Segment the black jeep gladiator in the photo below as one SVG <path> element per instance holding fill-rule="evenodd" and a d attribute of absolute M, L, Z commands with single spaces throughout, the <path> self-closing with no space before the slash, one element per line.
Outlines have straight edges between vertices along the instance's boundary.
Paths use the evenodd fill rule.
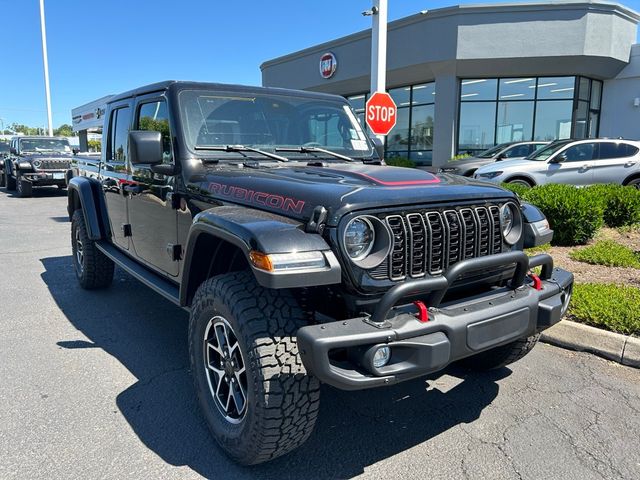
<path fill-rule="evenodd" d="M 190 313 L 189 340 L 191 368 L 199 402 L 213 435 L 225 451 L 240 464 L 255 464 L 273 459 L 301 445 L 311 433 L 318 413 L 320 382 L 348 390 L 387 386 L 440 370 L 455 360 L 475 369 L 498 368 L 520 359 L 534 347 L 541 331 L 559 321 L 567 310 L 573 283 L 573 274 L 554 268 L 550 255 L 526 256 L 522 249 L 548 242 L 553 233 L 541 212 L 500 187 L 452 175 L 435 176 L 422 170 L 385 166 L 344 98 L 330 95 L 279 89 L 167 81 L 114 96 L 106 109 L 102 158 L 78 158 L 77 175 L 70 181 L 68 199 L 74 267 L 81 286 L 90 290 L 111 284 L 115 264 Z"/>
<path fill-rule="evenodd" d="M 32 188 L 39 186 L 56 186 L 66 189 L 72 156 L 72 150 L 67 139 L 58 137 L 21 136 L 13 138 L 11 142 L 10 153 L 3 161 L 4 166 L 0 185 L 4 186 L 9 190 L 17 190 L 20 197 L 28 197 L 32 195 Z"/>

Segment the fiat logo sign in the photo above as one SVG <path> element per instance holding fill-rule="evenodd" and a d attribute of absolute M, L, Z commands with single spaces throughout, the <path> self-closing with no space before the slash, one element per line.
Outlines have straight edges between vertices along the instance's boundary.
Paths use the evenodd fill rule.
<path fill-rule="evenodd" d="M 327 79 L 331 78 L 334 74 L 337 68 L 337 60 L 335 55 L 331 52 L 327 52 L 321 56 L 319 65 L 320 73 L 323 78 Z"/>

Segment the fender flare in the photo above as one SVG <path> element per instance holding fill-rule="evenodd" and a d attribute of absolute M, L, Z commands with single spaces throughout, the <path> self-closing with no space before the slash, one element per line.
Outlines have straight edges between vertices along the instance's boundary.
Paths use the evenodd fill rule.
<path fill-rule="evenodd" d="M 504 183 L 508 183 L 513 180 L 519 178 L 520 178 L 524 179 L 528 181 L 532 187 L 538 185 L 537 183 L 530 175 L 522 173 L 516 173 L 512 175 L 511 175 L 504 180 Z"/>
<path fill-rule="evenodd" d="M 329 245 L 320 234 L 305 232 L 301 223 L 282 216 L 263 211 L 240 206 L 222 206 L 203 211 L 195 216 L 189 232 L 184 254 L 180 295 L 180 305 L 186 305 L 191 285 L 190 273 L 199 236 L 205 234 L 229 243 L 240 249 L 259 284 L 268 288 L 287 288 L 340 283 L 342 274 L 340 265 Z M 279 253 L 322 251 L 327 261 L 326 270 L 271 273 L 255 268 L 249 258 L 249 253 L 253 250 L 268 254 Z"/>
<path fill-rule="evenodd" d="M 100 240 L 110 237 L 110 230 L 106 208 L 102 194 L 102 187 L 98 180 L 85 177 L 73 177 L 68 184 L 68 204 L 67 209 L 70 220 L 79 203 L 84 216 L 89 238 L 92 240 Z"/>

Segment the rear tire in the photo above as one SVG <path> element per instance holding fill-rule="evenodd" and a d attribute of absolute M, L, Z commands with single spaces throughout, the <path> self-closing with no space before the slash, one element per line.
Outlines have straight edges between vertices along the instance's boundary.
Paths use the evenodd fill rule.
<path fill-rule="evenodd" d="M 263 288 L 257 284 L 251 272 L 243 271 L 221 275 L 207 280 L 198 288 L 193 301 L 189 326 L 189 342 L 191 369 L 200 406 L 213 436 L 225 452 L 239 464 L 250 465 L 265 462 L 287 453 L 303 444 L 312 432 L 317 417 L 319 405 L 319 380 L 307 373 L 299 355 L 296 336 L 298 328 L 305 325 L 304 314 L 291 294 L 285 290 L 272 290 Z"/>
<path fill-rule="evenodd" d="M 12 177 L 11 174 L 5 171 L 6 185 L 6 189 L 9 191 L 15 191 L 16 189 L 16 181 L 15 177 Z"/>
<path fill-rule="evenodd" d="M 475 355 L 462 360 L 460 364 L 471 370 L 479 371 L 483 371 L 501 368 L 517 361 L 524 357 L 532 350 L 539 340 L 540 335 L 539 333 L 532 336 L 509 343 Z"/>
<path fill-rule="evenodd" d="M 83 214 L 81 210 L 76 210 L 72 216 L 71 237 L 74 269 L 80 286 L 85 289 L 96 289 L 108 287 L 112 283 L 114 272 L 114 265 L 113 261 L 104 255 L 96 246 L 94 241 L 89 238 Z"/>
<path fill-rule="evenodd" d="M 20 177 L 18 177 L 16 181 L 17 185 L 17 190 L 19 197 L 23 198 L 32 197 L 32 182 L 25 180 Z"/>
<path fill-rule="evenodd" d="M 6 176 L 4 172 L 4 170 L 1 174 L 0 172 L 0 187 L 5 187 L 6 185 L 6 179 L 5 181 Z"/>
<path fill-rule="evenodd" d="M 640 189 L 640 178 L 634 178 L 624 184 L 626 185 L 624 186 L 629 186 L 633 187 L 637 189 Z"/>

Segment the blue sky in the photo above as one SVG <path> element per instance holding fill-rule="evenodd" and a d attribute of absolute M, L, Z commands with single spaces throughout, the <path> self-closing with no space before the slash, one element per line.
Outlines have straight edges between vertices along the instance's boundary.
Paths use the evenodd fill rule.
<path fill-rule="evenodd" d="M 108 94 L 165 79 L 182 79 L 259 85 L 261 81 L 259 66 L 263 61 L 371 27 L 370 19 L 359 14 L 371 6 L 368 0 L 296 0 L 223 2 L 214 0 L 45 0 L 54 127 L 70 121 L 71 108 Z M 2 66 L 0 70 L 0 117 L 6 125 L 14 122 L 43 127 L 46 122 L 38 0 L 0 0 Z M 405 17 L 421 10 L 474 2 L 430 0 L 389 0 L 389 20 Z M 640 11 L 640 0 L 630 0 L 622 3 Z"/>

